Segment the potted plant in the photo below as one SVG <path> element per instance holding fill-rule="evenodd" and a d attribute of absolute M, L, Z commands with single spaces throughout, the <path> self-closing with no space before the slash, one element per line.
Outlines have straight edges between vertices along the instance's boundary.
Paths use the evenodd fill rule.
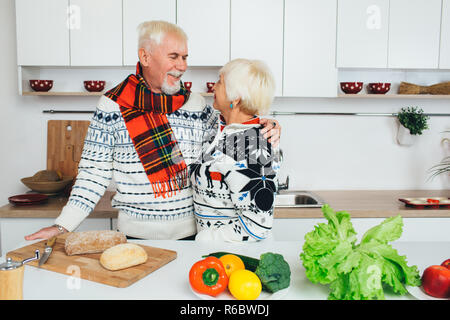
<path fill-rule="evenodd" d="M 421 135 L 423 131 L 429 128 L 428 123 L 429 117 L 423 114 L 423 110 L 418 107 L 408 107 L 406 108 L 401 108 L 400 112 L 397 114 L 397 118 L 400 123 L 398 132 L 397 137 L 399 144 L 404 145 L 412 145 L 415 141 L 418 135 Z"/>

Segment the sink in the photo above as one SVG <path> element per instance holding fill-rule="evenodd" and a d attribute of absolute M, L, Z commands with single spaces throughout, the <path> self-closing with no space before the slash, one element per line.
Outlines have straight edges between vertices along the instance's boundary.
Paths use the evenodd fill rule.
<path fill-rule="evenodd" d="M 325 201 L 315 194 L 311 192 L 307 191 L 294 191 L 284 190 L 275 195 L 275 200 L 274 207 L 302 207 L 306 208 L 311 207 L 311 208 L 320 207 L 325 204 Z"/>

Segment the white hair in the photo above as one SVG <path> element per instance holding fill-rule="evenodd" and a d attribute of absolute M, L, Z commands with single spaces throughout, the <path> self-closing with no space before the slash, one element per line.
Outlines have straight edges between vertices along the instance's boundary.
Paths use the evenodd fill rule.
<path fill-rule="evenodd" d="M 183 30 L 178 26 L 169 22 L 163 21 L 153 20 L 155 21 L 147 21 L 142 23 L 137 27 L 138 31 L 138 51 L 141 47 L 151 51 L 151 47 L 152 43 L 159 45 L 162 41 L 166 34 L 170 33 L 176 35 L 182 40 L 187 41 L 187 36 Z"/>
<path fill-rule="evenodd" d="M 274 97 L 275 87 L 275 82 L 272 73 L 264 61 L 257 60 L 239 59 L 235 59 L 225 64 L 218 73 L 223 75 L 226 89 L 227 99 L 232 101 L 240 98 L 241 109 L 247 113 L 262 115 L 268 113 Z"/>

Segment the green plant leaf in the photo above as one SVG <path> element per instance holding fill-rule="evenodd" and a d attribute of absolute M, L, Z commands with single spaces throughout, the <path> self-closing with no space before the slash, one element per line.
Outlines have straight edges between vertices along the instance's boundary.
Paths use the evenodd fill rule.
<path fill-rule="evenodd" d="M 408 129 L 412 135 L 421 135 L 423 131 L 429 128 L 428 123 L 429 117 L 423 114 L 423 110 L 418 107 L 409 107 L 405 108 L 401 108 L 400 112 L 396 115 L 401 125 Z"/>

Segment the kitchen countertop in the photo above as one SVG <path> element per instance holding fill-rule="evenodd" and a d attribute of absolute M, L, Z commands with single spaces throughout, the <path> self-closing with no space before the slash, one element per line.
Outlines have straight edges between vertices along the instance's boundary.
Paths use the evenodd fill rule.
<path fill-rule="evenodd" d="M 24 299 L 60 300 L 97 299 L 107 300 L 126 299 L 194 300 L 199 298 L 191 291 L 188 279 L 188 273 L 190 268 L 196 261 L 200 260 L 202 255 L 217 251 L 227 251 L 257 257 L 262 253 L 271 251 L 282 254 L 291 267 L 291 285 L 282 299 L 308 300 L 325 300 L 330 292 L 327 286 L 311 283 L 306 277 L 299 255 L 302 249 L 303 241 L 265 241 L 257 243 L 236 244 L 226 243 L 201 243 L 193 241 L 158 240 L 129 240 L 132 242 L 177 251 L 176 259 L 126 288 L 117 288 L 86 280 L 75 278 L 70 274 L 66 275 L 31 266 L 25 265 L 23 292 Z M 402 255 L 406 255 L 409 265 L 417 265 L 421 274 L 428 265 L 439 264 L 447 258 L 450 242 L 406 242 L 396 241 L 391 244 Z M 400 299 L 404 300 L 415 299 L 411 294 L 400 296 L 385 290 L 385 299 Z M 17 247 L 25 246 L 30 243 L 25 241 Z M 5 257 L 0 257 L 0 263 L 5 262 Z"/>
<path fill-rule="evenodd" d="M 346 210 L 354 218 L 384 218 L 394 216 L 400 214 L 405 218 L 413 218 L 446 217 L 450 217 L 450 209 L 418 209 L 406 207 L 404 203 L 399 201 L 400 198 L 437 197 L 446 197 L 450 198 L 450 190 L 345 190 L 341 191 L 312 191 L 319 196 L 336 211 Z M 320 208 L 280 208 L 275 208 L 275 218 L 314 218 L 323 217 Z"/>
<path fill-rule="evenodd" d="M 16 206 L 9 203 L 9 204 L 0 207 L 0 218 L 54 218 L 58 217 L 62 209 L 68 200 L 68 197 L 62 196 L 50 196 L 48 202 L 40 205 L 22 206 Z M 106 191 L 105 193 L 89 216 L 87 218 L 116 218 L 118 210 L 111 207 L 110 200 L 114 194 L 114 192 Z"/>
<path fill-rule="evenodd" d="M 353 218 L 384 218 L 400 214 L 406 218 L 412 217 L 414 218 L 421 217 L 425 218 L 432 217 L 450 217 L 450 209 L 417 209 L 405 207 L 403 203 L 397 200 L 400 198 L 413 197 L 450 197 L 450 190 L 341 190 L 343 191 L 312 191 L 318 195 L 336 211 L 345 210 L 349 212 Z M 16 206 L 9 204 L 0 207 L 0 218 L 56 218 L 67 201 L 67 197 L 50 197 L 48 204 L 33 206 Z M 275 207 L 274 218 L 321 218 L 322 214 L 320 208 L 291 208 Z M 110 200 L 114 193 L 107 191 L 88 218 L 116 218 L 118 210 L 111 207 Z"/>

